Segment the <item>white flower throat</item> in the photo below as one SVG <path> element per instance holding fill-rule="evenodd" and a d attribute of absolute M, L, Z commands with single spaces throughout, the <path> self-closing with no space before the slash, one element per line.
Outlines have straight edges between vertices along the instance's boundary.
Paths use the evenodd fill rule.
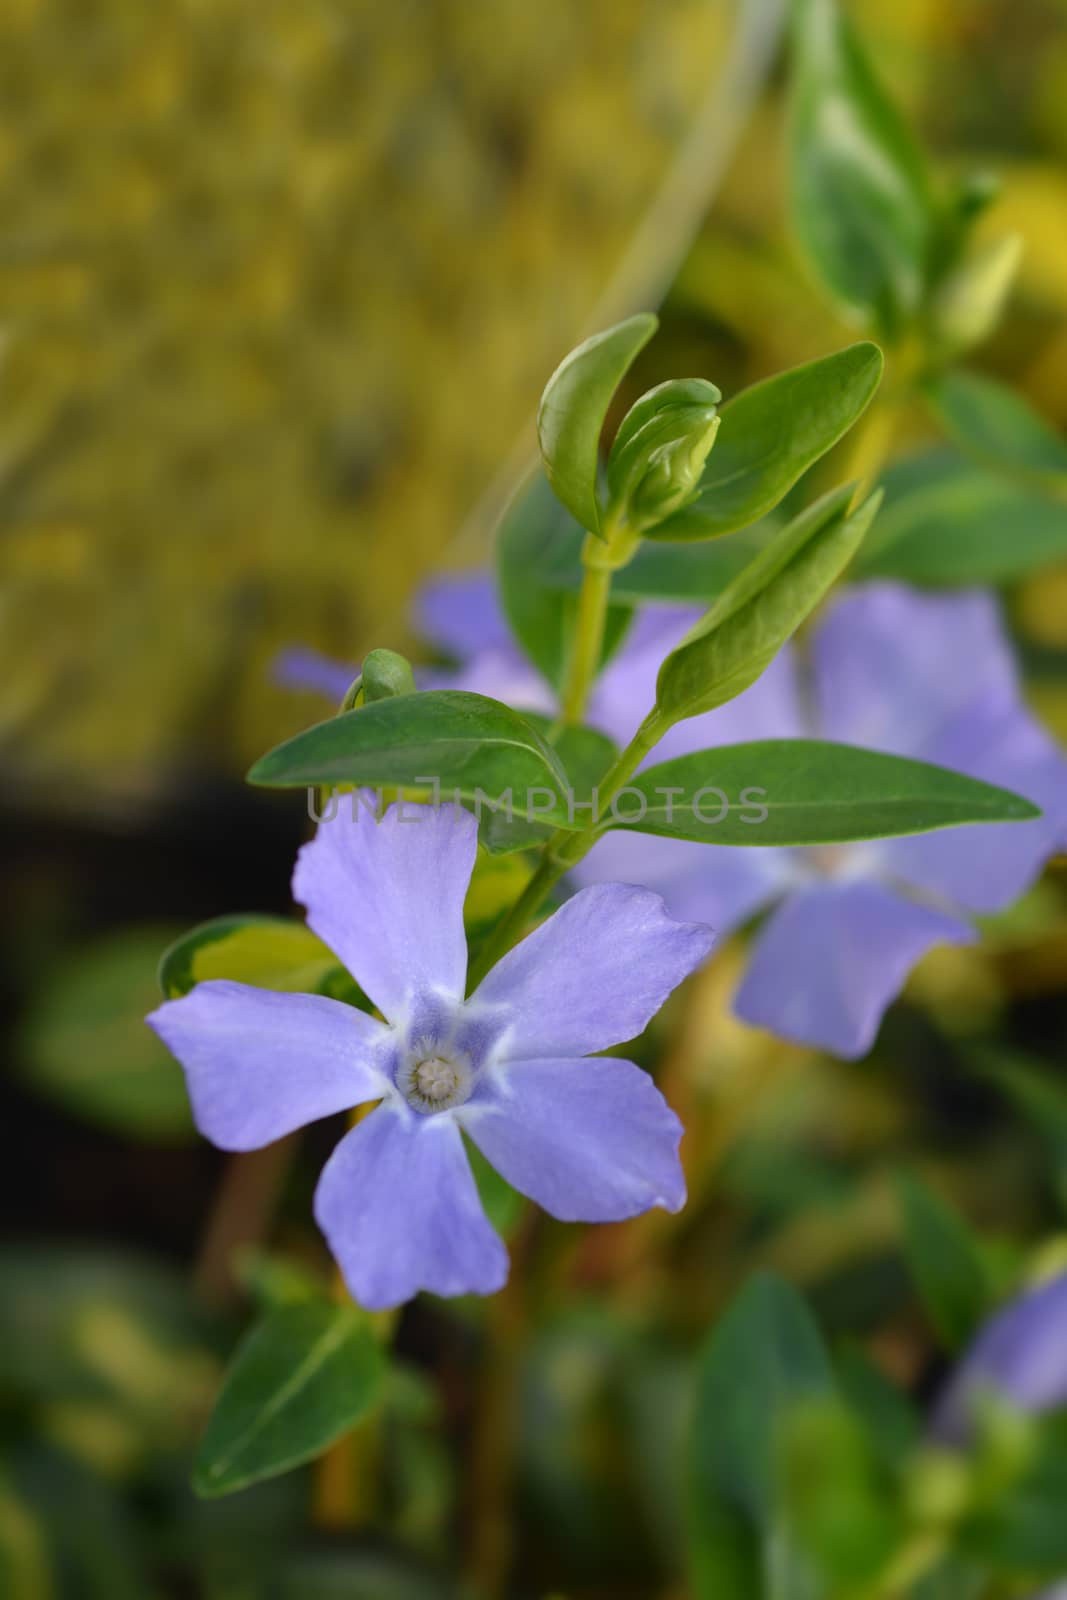
<path fill-rule="evenodd" d="M 407 1050 L 396 1073 L 396 1085 L 412 1107 L 423 1115 L 450 1109 L 467 1101 L 473 1089 L 474 1073 L 470 1058 L 466 1053 L 431 1038 L 423 1038 L 414 1042 Z"/>

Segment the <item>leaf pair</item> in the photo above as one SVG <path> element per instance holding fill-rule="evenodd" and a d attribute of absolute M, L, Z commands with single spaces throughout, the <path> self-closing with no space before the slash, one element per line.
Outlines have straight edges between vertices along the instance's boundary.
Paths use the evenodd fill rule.
<path fill-rule="evenodd" d="M 717 411 L 718 391 L 701 379 L 678 380 L 648 392 L 637 401 L 620 426 L 607 466 L 610 502 L 606 509 L 599 494 L 599 441 L 616 387 L 657 326 L 655 317 L 643 313 L 586 341 L 568 356 L 546 386 L 537 422 L 545 474 L 557 497 L 581 528 L 604 537 L 608 518 L 654 540 L 703 540 L 741 529 L 771 511 L 808 468 L 843 436 L 870 402 L 880 380 L 883 362 L 877 347 L 865 342 L 755 384 Z"/>
<path fill-rule="evenodd" d="M 957 773 L 889 754 L 807 740 L 781 740 L 703 751 L 646 769 L 628 786 L 646 806 L 639 816 L 629 803 L 605 819 L 604 826 L 633 826 L 639 831 L 722 844 L 789 845 L 853 841 L 980 821 L 1023 820 L 1039 813 L 1020 797 Z M 582 752 L 572 755 L 572 776 L 564 772 L 560 750 L 551 748 L 532 722 L 500 703 L 460 691 L 433 691 L 380 703 L 306 730 L 264 757 L 249 773 L 250 781 L 275 788 L 319 784 L 417 785 L 431 799 L 430 778 L 436 779 L 442 795 L 472 802 L 509 795 L 513 818 L 536 826 L 497 838 L 496 848 L 516 848 L 531 841 L 544 824 L 580 832 L 589 826 L 589 812 L 574 803 L 585 801 L 595 780 L 588 762 L 607 754 L 590 730 L 582 730 Z M 757 808 L 767 813 L 759 826 L 751 824 L 754 802 L 744 803 L 742 788 L 760 786 Z M 656 791 L 659 784 L 676 789 L 670 808 Z M 725 801 L 707 794 L 709 785 L 724 793 Z"/>

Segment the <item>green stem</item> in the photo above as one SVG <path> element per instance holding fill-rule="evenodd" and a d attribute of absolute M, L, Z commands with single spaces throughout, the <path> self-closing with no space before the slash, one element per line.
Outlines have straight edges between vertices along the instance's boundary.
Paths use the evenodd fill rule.
<path fill-rule="evenodd" d="M 599 836 L 599 827 L 612 801 L 668 728 L 654 708 L 642 723 L 630 743 L 619 755 L 597 787 L 597 805 L 595 815 L 589 826 L 582 830 L 559 829 L 546 841 L 537 867 L 521 894 L 484 942 L 470 968 L 468 987 L 473 991 L 492 967 L 520 938 L 559 878 L 589 851 Z"/>
<path fill-rule="evenodd" d="M 579 597 L 576 623 L 561 701 L 561 719 L 563 726 L 578 724 L 583 720 L 588 697 L 602 658 L 612 575 L 611 568 L 585 565 Z"/>
<path fill-rule="evenodd" d="M 558 727 L 579 724 L 583 720 L 590 691 L 601 664 L 613 573 L 631 560 L 640 542 L 640 536 L 623 521 L 608 521 L 600 536 L 587 533 L 582 552 L 583 576 L 578 601 L 578 608 L 561 697 L 561 712 Z"/>

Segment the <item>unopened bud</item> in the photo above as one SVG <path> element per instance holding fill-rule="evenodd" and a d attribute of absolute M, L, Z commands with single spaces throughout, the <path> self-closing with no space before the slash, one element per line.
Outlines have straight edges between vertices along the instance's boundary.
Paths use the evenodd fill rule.
<path fill-rule="evenodd" d="M 380 648 L 371 651 L 364 660 L 361 675 L 364 704 L 415 692 L 416 687 L 411 664 L 399 653 L 388 649 Z"/>
<path fill-rule="evenodd" d="M 717 406 L 722 394 L 713 384 L 701 379 L 671 380 L 641 397 L 630 410 L 619 429 L 608 460 L 609 516 L 623 520 L 636 532 L 653 526 L 685 506 L 696 494 L 719 424 Z"/>

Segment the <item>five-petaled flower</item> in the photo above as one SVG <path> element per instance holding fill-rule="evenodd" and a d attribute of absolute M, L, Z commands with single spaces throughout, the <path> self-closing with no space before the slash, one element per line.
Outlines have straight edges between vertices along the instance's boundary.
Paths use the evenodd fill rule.
<path fill-rule="evenodd" d="M 1020 792 L 1043 808 L 1044 816 L 1031 822 L 973 826 L 883 841 L 816 849 L 762 848 L 755 824 L 750 848 L 715 846 L 715 825 L 708 824 L 707 843 L 656 837 L 623 828 L 607 834 L 573 874 L 577 883 L 630 880 L 658 889 L 673 915 L 707 922 L 722 936 L 769 910 L 733 1004 L 739 1017 L 787 1037 L 852 1059 L 869 1050 L 886 1009 L 921 956 L 935 945 L 972 943 L 976 936 L 968 915 L 997 912 L 1019 898 L 1067 838 L 1067 760 L 1025 706 L 1014 657 L 993 596 L 981 590 L 934 596 L 880 581 L 846 591 L 833 602 L 811 639 L 810 660 L 802 664 L 788 646 L 749 690 L 714 711 L 675 725 L 649 757 L 649 764 L 701 749 L 765 739 L 817 737 L 930 761 Z M 461 663 L 459 672 L 425 680 L 489 694 L 525 710 L 552 710 L 551 691 L 511 639 L 489 576 L 438 579 L 421 592 L 416 609 L 422 632 Z M 586 719 L 623 745 L 653 701 L 659 664 L 700 613 L 692 607 L 653 606 L 640 613 L 595 686 Z M 343 694 L 351 671 L 315 656 L 279 663 L 280 676 L 295 686 L 322 686 Z"/>
<path fill-rule="evenodd" d="M 658 1206 L 678 1211 L 686 1196 L 678 1149 L 682 1127 L 646 1072 L 624 1059 L 591 1055 L 639 1035 L 674 987 L 709 953 L 711 930 L 669 918 L 658 894 L 622 884 L 595 885 L 574 896 L 498 962 L 468 999 L 463 905 L 478 846 L 476 820 L 460 807 L 390 806 L 379 821 L 366 794 L 338 812 L 299 853 L 292 889 L 314 931 L 342 961 L 385 1020 L 324 996 L 273 992 L 231 981 L 207 981 L 155 1011 L 148 1020 L 184 1067 L 197 1125 L 210 1140 L 229 1151 L 258 1148 L 320 1117 L 374 1101 L 380 1104 L 344 1137 L 325 1166 L 316 1191 L 315 1214 L 356 1300 L 372 1310 L 402 1303 L 423 1288 L 443 1295 L 495 1292 L 508 1275 L 506 1249 L 483 1212 L 462 1139 L 467 1135 L 508 1182 L 562 1220 L 616 1221 Z"/>
<path fill-rule="evenodd" d="M 675 726 L 653 754 L 653 761 L 707 747 L 776 738 L 817 737 L 925 760 L 1016 790 L 1044 809 L 1035 821 L 960 827 L 922 835 L 814 849 L 718 847 L 615 830 L 594 848 L 575 874 L 580 883 L 631 877 L 660 891 L 673 914 L 707 921 L 721 936 L 768 907 L 774 908 L 758 936 L 733 1004 L 739 1017 L 797 1041 L 856 1058 L 871 1046 L 886 1008 L 919 958 L 934 945 L 970 943 L 977 937 L 968 916 L 1003 910 L 1028 888 L 1067 836 L 1067 760 L 1025 705 L 1012 650 L 992 595 L 977 590 L 949 595 L 921 594 L 896 583 L 878 582 L 843 592 L 813 633 L 806 663 L 787 648 L 749 690 L 717 710 Z M 606 722 L 618 725 L 652 694 L 649 670 L 639 660 L 627 669 L 620 656 Z M 749 781 L 759 786 L 758 762 Z"/>

